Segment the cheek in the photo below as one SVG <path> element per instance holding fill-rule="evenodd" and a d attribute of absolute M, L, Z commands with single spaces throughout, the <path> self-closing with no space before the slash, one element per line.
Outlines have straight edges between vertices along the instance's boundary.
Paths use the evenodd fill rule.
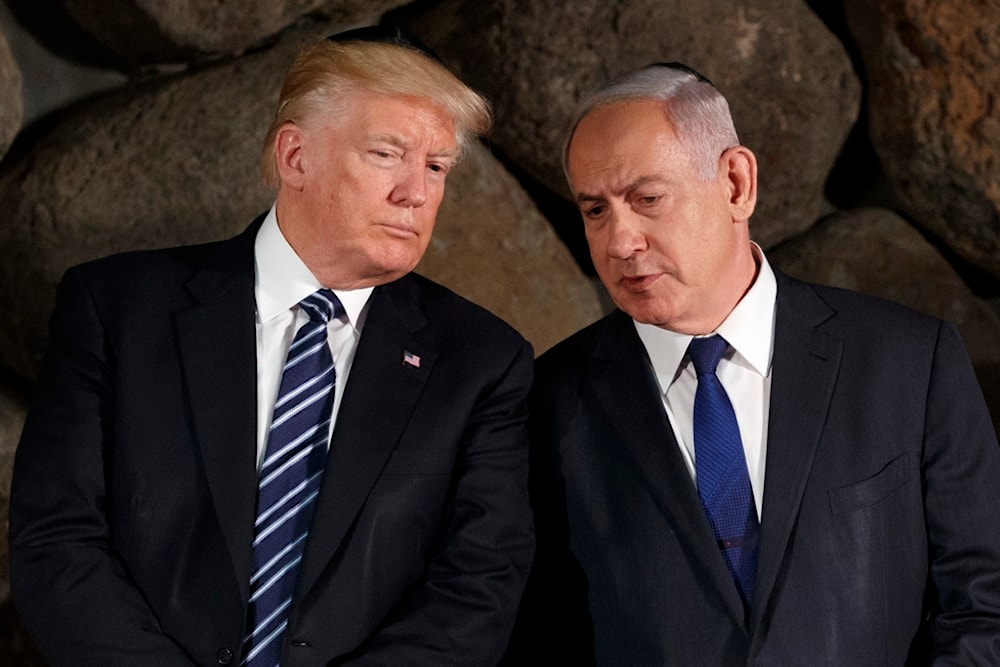
<path fill-rule="evenodd" d="M 598 271 L 602 271 L 607 259 L 607 254 L 603 245 L 597 237 L 587 233 L 586 238 L 592 262 Z"/>
<path fill-rule="evenodd" d="M 442 202 L 446 193 L 446 189 L 443 181 L 438 183 L 429 183 L 426 190 L 427 196 L 424 208 L 428 208 L 433 210 L 436 213 Z"/>
<path fill-rule="evenodd" d="M 606 254 L 607 241 L 602 232 L 589 226 L 585 222 L 584 227 L 585 238 L 590 250 L 590 253 L 595 262 L 597 257 L 604 257 Z"/>
<path fill-rule="evenodd" d="M 592 262 L 598 276 L 606 285 L 613 285 L 617 283 L 616 276 L 622 266 L 610 257 L 603 247 L 596 245 L 590 245 L 590 253 Z"/>
<path fill-rule="evenodd" d="M 389 189 L 384 182 L 387 179 L 381 178 L 377 173 L 368 178 L 360 178 L 353 181 L 350 185 L 350 190 L 360 202 L 382 202 L 388 195 Z"/>

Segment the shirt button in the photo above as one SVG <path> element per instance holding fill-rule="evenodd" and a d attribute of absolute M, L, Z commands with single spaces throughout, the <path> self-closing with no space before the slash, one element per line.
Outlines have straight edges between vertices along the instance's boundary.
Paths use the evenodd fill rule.
<path fill-rule="evenodd" d="M 232 662 L 233 658 L 233 653 L 227 648 L 220 648 L 217 653 L 217 661 L 219 665 L 228 665 Z"/>

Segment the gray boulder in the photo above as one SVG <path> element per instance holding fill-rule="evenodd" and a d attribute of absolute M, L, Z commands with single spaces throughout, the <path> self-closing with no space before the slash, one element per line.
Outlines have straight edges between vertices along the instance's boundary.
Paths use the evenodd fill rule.
<path fill-rule="evenodd" d="M 0 158 L 4 155 L 21 129 L 23 117 L 22 79 L 20 70 L 10 49 L 6 36 L 0 32 Z"/>
<path fill-rule="evenodd" d="M 711 0 L 696 3 L 629 0 L 613 3 L 591 0 L 568 3 L 525 3 L 507 0 L 484 4 L 473 0 L 444 0 L 409 18 L 410 27 L 444 57 L 460 76 L 493 98 L 500 118 L 494 139 L 508 158 L 547 187 L 568 197 L 560 163 L 564 127 L 575 104 L 583 94 L 612 76 L 653 62 L 682 61 L 709 77 L 730 101 L 742 141 L 757 153 L 760 162 L 761 196 L 754 236 L 767 247 L 810 226 L 828 208 L 823 193 L 824 183 L 858 114 L 861 90 L 844 47 L 806 5 L 794 0 L 762 0 L 750 5 Z"/>
<path fill-rule="evenodd" d="M 1000 82 L 1000 4 L 993 0 L 845 0 L 845 8 L 851 30 L 863 58 L 870 91 L 869 105 L 871 138 L 902 211 L 943 242 L 964 260 L 1000 279 L 1000 104 L 996 103 Z"/>
<path fill-rule="evenodd" d="M 334 22 L 356 24 L 374 22 L 386 11 L 405 4 L 404 0 L 191 0 L 184 2 L 164 2 L 157 0 L 118 0 L 114 2 L 95 2 L 91 0 L 60 0 L 68 14 L 86 31 L 129 66 L 204 60 L 215 57 L 238 54 L 260 45 L 306 15 L 319 16 Z"/>

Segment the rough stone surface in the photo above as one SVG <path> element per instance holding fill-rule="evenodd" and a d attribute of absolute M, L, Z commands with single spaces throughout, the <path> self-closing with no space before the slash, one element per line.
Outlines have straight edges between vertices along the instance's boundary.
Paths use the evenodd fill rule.
<path fill-rule="evenodd" d="M 967 261 L 1000 278 L 1000 104 L 997 97 L 1000 83 L 1000 3 L 992 0 L 845 0 L 847 17 L 864 61 L 870 90 L 871 137 L 903 210 Z"/>
<path fill-rule="evenodd" d="M 860 87 L 843 46 L 804 3 L 791 0 L 762 0 L 752 3 L 629 0 L 613 3 L 591 0 L 568 3 L 525 3 L 512 0 L 484 3 L 473 0 L 445 0 L 406 18 L 413 31 L 439 52 L 461 77 L 493 98 L 499 119 L 493 138 L 508 158 L 553 190 L 568 195 L 559 164 L 564 125 L 580 96 L 610 77 L 652 62 L 683 61 L 707 75 L 729 99 L 742 141 L 758 154 L 760 165 L 760 203 L 753 230 L 757 240 L 767 247 L 810 226 L 827 208 L 822 188 L 846 137 L 858 116 Z"/>
<path fill-rule="evenodd" d="M 272 197 L 258 185 L 256 164 L 260 145 L 276 104 L 280 82 L 295 50 L 290 41 L 272 51 L 242 58 L 230 64 L 160 83 L 119 90 L 65 112 L 51 130 L 0 175 L 0 198 L 7 208 L 0 226 L 0 299 L 10 318 L 0 330 L 0 355 L 13 370 L 25 377 L 33 377 L 44 344 L 46 325 L 53 303 L 55 285 L 68 266 L 120 250 L 186 244 L 229 236 L 243 228 L 255 213 L 267 208 Z"/>
<path fill-rule="evenodd" d="M 307 14 L 323 17 L 332 21 L 357 24 L 372 22 L 384 12 L 404 4 L 404 0 L 192 0 L 185 2 L 163 2 L 159 0 L 121 0 L 114 2 L 94 2 L 90 0 L 61 0 L 66 10 L 81 27 L 129 65 L 138 65 L 190 61 L 240 53 L 265 41 Z"/>
<path fill-rule="evenodd" d="M 22 377 L 33 378 L 42 351 L 56 283 L 69 265 L 122 250 L 186 244 L 231 236 L 269 206 L 273 196 L 257 185 L 257 163 L 261 141 L 274 108 L 283 74 L 301 40 L 295 38 L 273 50 L 159 84 L 118 91 L 68 113 L 26 156 L 0 176 L 0 198 L 7 206 L 0 227 L 0 307 L 5 311 L 6 325 L 0 328 L 0 357 Z M 450 204 L 442 213 L 435 247 L 430 253 L 426 273 L 509 318 L 541 349 L 596 317 L 596 296 L 565 250 L 513 180 L 485 152 L 457 169 L 448 194 Z M 501 288 L 507 281 L 524 285 L 514 297 Z"/>
<path fill-rule="evenodd" d="M 896 214 L 883 209 L 861 209 L 830 218 L 797 239 L 769 252 L 768 257 L 773 265 L 792 275 L 813 282 L 838 286 L 892 300 L 933 316 L 954 322 L 962 334 L 996 424 L 1000 426 L 1000 333 L 1000 319 L 987 302 L 976 297 L 936 248 L 917 230 Z"/>
<path fill-rule="evenodd" d="M 0 33 L 0 158 L 4 155 L 21 128 L 23 116 L 22 78 L 20 70 L 10 49 L 6 36 Z"/>

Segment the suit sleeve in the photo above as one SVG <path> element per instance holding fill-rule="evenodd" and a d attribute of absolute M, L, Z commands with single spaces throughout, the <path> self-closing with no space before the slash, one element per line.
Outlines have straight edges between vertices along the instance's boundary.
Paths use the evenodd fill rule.
<path fill-rule="evenodd" d="M 952 325 L 944 324 L 940 330 L 934 359 L 926 413 L 923 470 L 925 506 L 929 546 L 930 572 L 935 600 L 929 620 L 933 664 L 1000 664 L 1000 447 L 982 394 L 959 336 Z"/>
<path fill-rule="evenodd" d="M 522 341 L 500 377 L 484 390 L 466 424 L 450 500 L 443 516 L 440 546 L 429 562 L 424 579 L 396 606 L 393 613 L 359 651 L 336 665 L 490 665 L 499 663 L 508 641 L 534 551 L 534 535 L 527 493 L 526 397 L 532 380 L 532 346 Z"/>
<path fill-rule="evenodd" d="M 173 641 L 162 633 L 158 620 L 133 582 L 116 552 L 109 514 L 111 493 L 106 480 L 114 463 L 111 455 L 114 430 L 115 385 L 113 352 L 93 298 L 78 269 L 71 269 L 60 286 L 50 328 L 49 346 L 15 458 L 10 510 L 11 576 L 12 596 L 23 623 L 50 666 L 191 665 L 193 660 Z"/>

